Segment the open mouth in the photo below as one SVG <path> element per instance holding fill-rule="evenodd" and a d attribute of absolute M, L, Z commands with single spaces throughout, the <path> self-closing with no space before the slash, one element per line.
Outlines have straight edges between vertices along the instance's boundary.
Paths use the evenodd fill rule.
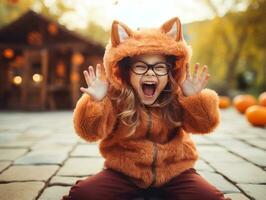
<path fill-rule="evenodd" d="M 145 96 L 152 97 L 155 93 L 157 86 L 157 84 L 152 82 L 151 83 L 147 82 L 144 82 L 142 85 L 142 90 Z"/>

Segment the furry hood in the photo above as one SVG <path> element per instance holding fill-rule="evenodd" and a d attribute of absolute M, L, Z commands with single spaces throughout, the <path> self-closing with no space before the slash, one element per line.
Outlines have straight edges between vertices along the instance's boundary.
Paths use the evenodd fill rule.
<path fill-rule="evenodd" d="M 120 90 L 125 84 L 121 78 L 119 70 L 118 62 L 124 58 L 128 56 L 130 57 L 135 55 L 146 54 L 156 54 L 173 55 L 177 57 L 176 64 L 174 70 L 174 77 L 177 82 L 180 83 L 184 80 L 186 71 L 185 68 L 191 57 L 192 53 L 191 47 L 187 45 L 183 37 L 182 28 L 180 21 L 177 17 L 171 19 L 166 22 L 159 28 L 142 29 L 135 31 L 131 30 L 128 26 L 118 21 L 114 21 L 112 25 L 111 38 L 108 44 L 107 44 L 104 56 L 104 65 L 107 78 L 110 84 L 116 88 L 116 89 Z"/>

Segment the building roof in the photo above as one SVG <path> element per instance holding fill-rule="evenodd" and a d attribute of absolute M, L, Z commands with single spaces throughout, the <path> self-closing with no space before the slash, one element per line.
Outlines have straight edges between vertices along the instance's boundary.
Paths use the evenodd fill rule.
<path fill-rule="evenodd" d="M 8 25 L 0 29 L 0 47 L 11 45 L 11 46 L 16 45 L 16 47 L 22 46 L 25 47 L 38 47 L 43 48 L 44 46 L 67 45 L 79 45 L 93 47 L 94 50 L 102 52 L 104 51 L 104 47 L 91 39 L 85 38 L 74 32 L 67 29 L 63 26 L 56 22 L 46 17 L 31 10 L 30 10 L 16 20 Z M 36 41 L 32 43 L 30 42 L 31 39 Z M 32 37 L 30 40 L 29 37 Z"/>

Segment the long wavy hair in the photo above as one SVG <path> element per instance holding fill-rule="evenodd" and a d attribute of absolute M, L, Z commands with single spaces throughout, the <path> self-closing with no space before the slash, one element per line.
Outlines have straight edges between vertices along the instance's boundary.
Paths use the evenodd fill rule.
<path fill-rule="evenodd" d="M 119 108 L 118 118 L 122 121 L 121 122 L 130 128 L 130 130 L 127 135 L 125 135 L 126 138 L 131 136 L 135 133 L 136 129 L 140 122 L 141 112 L 145 112 L 145 104 L 141 103 L 130 83 L 129 69 L 130 61 L 130 57 L 126 57 L 118 62 L 119 71 L 122 81 L 125 86 L 119 91 L 114 92 L 111 97 L 116 103 L 117 108 Z M 174 128 L 180 126 L 180 121 L 178 121 L 180 112 L 181 112 L 180 107 L 178 100 L 177 92 L 176 92 L 179 88 L 177 83 L 174 79 L 175 69 L 174 65 L 176 64 L 177 56 L 167 55 L 166 58 L 167 62 L 172 65 L 171 69 L 168 74 L 168 83 L 155 102 L 151 107 L 157 107 L 161 109 L 163 118 L 166 122 L 168 126 Z"/>

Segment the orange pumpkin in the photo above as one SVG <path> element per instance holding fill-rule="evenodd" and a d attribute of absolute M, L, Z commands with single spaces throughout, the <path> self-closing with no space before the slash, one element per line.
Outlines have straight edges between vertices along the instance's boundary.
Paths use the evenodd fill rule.
<path fill-rule="evenodd" d="M 225 96 L 219 96 L 219 108 L 223 109 L 227 108 L 231 105 L 231 101 L 229 97 Z"/>
<path fill-rule="evenodd" d="M 264 92 L 259 95 L 259 103 L 261 106 L 265 106 L 266 108 L 266 91 Z"/>
<path fill-rule="evenodd" d="M 245 113 L 246 109 L 251 106 L 257 104 L 256 98 L 251 95 L 247 95 L 247 94 L 245 95 L 240 95 L 236 96 L 233 100 L 234 107 L 241 113 Z"/>
<path fill-rule="evenodd" d="M 246 110 L 245 115 L 247 119 L 252 125 L 257 126 L 265 126 L 266 124 L 266 107 L 258 105 L 254 105 L 252 106 L 251 106 Z"/>

